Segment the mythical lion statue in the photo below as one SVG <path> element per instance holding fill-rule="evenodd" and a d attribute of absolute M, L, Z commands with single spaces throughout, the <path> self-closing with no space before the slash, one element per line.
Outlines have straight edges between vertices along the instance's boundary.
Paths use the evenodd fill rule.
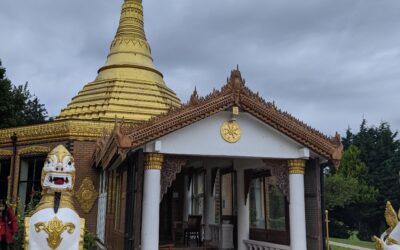
<path fill-rule="evenodd" d="M 379 238 L 375 236 L 373 238 L 375 242 L 375 246 L 376 250 L 400 250 L 400 225 L 399 221 L 400 215 L 400 210 L 398 215 L 397 213 L 396 213 L 392 206 L 390 202 L 388 201 L 386 205 L 385 214 L 386 223 L 388 224 L 389 228 L 382 234 L 380 238 Z"/>
<path fill-rule="evenodd" d="M 79 250 L 83 249 L 84 226 L 85 221 L 79 217 L 75 209 L 73 199 L 73 191 L 75 179 L 75 169 L 74 160 L 72 156 L 64 146 L 60 145 L 52 150 L 48 155 L 41 174 L 42 192 L 42 197 L 37 207 L 31 217 L 25 217 L 25 239 L 24 250 Z"/>

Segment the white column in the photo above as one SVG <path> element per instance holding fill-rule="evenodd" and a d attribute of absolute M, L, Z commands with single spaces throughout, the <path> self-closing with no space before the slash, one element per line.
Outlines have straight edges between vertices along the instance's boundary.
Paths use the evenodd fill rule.
<path fill-rule="evenodd" d="M 243 240 L 248 240 L 249 238 L 249 200 L 248 195 L 245 203 L 245 195 L 244 174 L 244 170 L 240 168 L 236 168 L 237 183 L 237 210 L 238 244 L 238 250 L 247 250 L 247 248 Z"/>
<path fill-rule="evenodd" d="M 305 206 L 304 183 L 305 160 L 289 160 L 288 163 L 289 170 L 290 202 L 289 208 L 290 226 L 290 232 L 291 250 L 307 250 L 306 233 Z"/>
<path fill-rule="evenodd" d="M 210 224 L 214 224 L 214 200 L 212 194 L 212 169 L 209 167 L 205 166 L 206 168 L 205 189 L 205 209 L 204 213 L 205 217 L 205 240 L 210 242 L 211 238 L 211 231 L 209 226 Z"/>
<path fill-rule="evenodd" d="M 186 222 L 187 222 L 188 218 L 188 215 L 191 214 L 191 210 L 192 204 L 191 205 L 192 200 L 192 196 L 191 198 L 192 193 L 192 189 L 190 184 L 190 180 L 189 176 L 185 175 L 184 178 L 184 204 L 183 217 L 183 221 Z"/>
<path fill-rule="evenodd" d="M 142 220 L 141 243 L 141 250 L 154 250 L 159 248 L 159 220 L 160 198 L 160 187 L 161 169 L 163 161 L 163 155 L 159 154 L 146 154 L 145 159 L 145 164 L 143 194 Z"/>

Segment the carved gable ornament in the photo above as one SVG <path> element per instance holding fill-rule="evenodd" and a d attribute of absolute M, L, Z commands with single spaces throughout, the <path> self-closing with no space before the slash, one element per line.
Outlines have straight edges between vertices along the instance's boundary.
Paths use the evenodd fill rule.
<path fill-rule="evenodd" d="M 231 143 L 235 143 L 240 140 L 241 136 L 241 130 L 238 122 L 231 120 L 233 121 L 227 121 L 223 123 L 220 130 L 222 138 L 227 142 Z"/>
<path fill-rule="evenodd" d="M 89 177 L 86 177 L 82 182 L 77 193 L 76 192 L 76 197 L 80 205 L 80 206 L 85 213 L 89 213 L 91 210 L 98 196 L 98 194 L 92 181 Z"/>

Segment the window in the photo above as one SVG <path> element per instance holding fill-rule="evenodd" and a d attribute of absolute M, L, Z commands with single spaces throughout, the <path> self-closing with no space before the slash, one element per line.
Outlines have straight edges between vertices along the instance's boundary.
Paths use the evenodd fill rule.
<path fill-rule="evenodd" d="M 0 200 L 6 200 L 7 196 L 8 186 L 8 178 L 10 174 L 10 159 L 0 159 Z"/>
<path fill-rule="evenodd" d="M 46 156 L 40 156 L 36 157 L 30 157 L 22 158 L 21 160 L 19 176 L 19 183 L 18 196 L 20 200 L 20 212 L 24 212 L 21 210 L 31 201 L 32 195 L 36 192 L 41 192 L 42 189 L 41 184 L 41 172 L 45 162 Z"/>
<path fill-rule="evenodd" d="M 276 182 L 276 178 L 271 176 L 263 176 L 253 179 L 250 185 L 250 192 L 249 196 L 250 204 L 250 238 L 254 240 L 260 240 L 280 244 L 289 244 L 288 229 L 288 206 L 286 198 L 278 187 Z"/>

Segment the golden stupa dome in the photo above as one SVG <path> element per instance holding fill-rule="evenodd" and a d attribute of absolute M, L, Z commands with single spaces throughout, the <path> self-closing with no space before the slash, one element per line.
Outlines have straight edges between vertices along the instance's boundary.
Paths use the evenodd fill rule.
<path fill-rule="evenodd" d="M 83 88 L 61 112 L 56 120 L 71 119 L 75 119 L 109 121 L 115 121 L 116 118 L 123 118 L 129 121 L 144 121 L 165 112 L 172 107 L 178 107 L 181 105 L 179 99 L 173 91 L 167 87 L 163 80 L 163 76 L 154 66 L 150 47 L 144 32 L 143 11 L 142 0 L 125 0 L 123 5 L 118 29 L 114 39 L 111 44 L 110 51 L 105 65 L 98 70 L 98 75 L 94 81 L 85 85 Z"/>

